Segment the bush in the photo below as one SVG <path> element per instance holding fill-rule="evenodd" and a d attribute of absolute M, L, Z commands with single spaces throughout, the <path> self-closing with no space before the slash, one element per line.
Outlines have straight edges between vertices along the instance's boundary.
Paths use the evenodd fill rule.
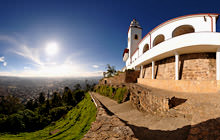
<path fill-rule="evenodd" d="M 2 114 L 0 114 L 0 131 L 2 131 L 0 132 L 5 131 L 6 126 L 7 124 L 6 125 L 7 117 L 9 116 Z"/>
<path fill-rule="evenodd" d="M 97 87 L 95 91 L 100 94 L 106 96 L 115 100 L 119 103 L 122 103 L 124 96 L 127 91 L 127 88 L 125 87 L 116 88 L 109 86 L 105 85 L 101 85 Z"/>
<path fill-rule="evenodd" d="M 54 109 L 50 110 L 50 114 L 52 118 L 52 121 L 56 121 L 57 120 L 67 113 L 68 111 L 68 107 L 64 106 L 60 107 L 52 108 Z"/>
<path fill-rule="evenodd" d="M 24 108 L 23 103 L 22 105 L 19 99 L 19 98 L 11 96 L 11 95 L 8 96 L 4 97 L 4 96 L 0 98 L 0 114 L 3 114 L 10 115 L 14 113 L 17 113 L 18 111 L 23 109 Z"/>
<path fill-rule="evenodd" d="M 23 117 L 23 121 L 25 125 L 25 129 L 29 131 L 35 130 L 37 127 L 38 122 L 38 118 L 37 114 L 36 114 L 32 111 L 28 109 L 25 109 L 22 113 Z"/>
<path fill-rule="evenodd" d="M 117 100 L 118 103 L 122 103 L 124 96 L 124 95 L 127 91 L 128 90 L 124 87 L 122 88 L 118 88 L 116 91 L 116 95 L 115 93 L 114 99 Z"/>
<path fill-rule="evenodd" d="M 73 94 L 73 99 L 74 97 L 77 103 L 81 101 L 84 97 L 85 96 L 85 92 L 82 90 L 75 90 Z"/>
<path fill-rule="evenodd" d="M 23 121 L 23 116 L 21 114 L 15 113 L 11 115 L 10 115 L 7 120 L 7 125 L 6 130 L 10 130 L 12 132 L 20 132 L 24 130 L 25 129 L 25 125 Z"/>

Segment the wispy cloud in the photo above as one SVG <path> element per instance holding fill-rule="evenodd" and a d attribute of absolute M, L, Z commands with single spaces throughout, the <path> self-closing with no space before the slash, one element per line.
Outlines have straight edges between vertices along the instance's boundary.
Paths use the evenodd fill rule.
<path fill-rule="evenodd" d="M 31 60 L 36 64 L 41 66 L 45 64 L 40 60 L 39 51 L 38 49 L 34 48 L 30 48 L 25 45 L 21 45 L 17 48 L 20 48 L 12 51 L 15 53 L 16 53 L 16 54 L 24 57 Z"/>
<path fill-rule="evenodd" d="M 24 70 L 30 70 L 32 68 L 28 67 L 26 67 L 25 65 Z"/>
<path fill-rule="evenodd" d="M 99 66 L 97 65 L 92 65 L 93 68 L 99 68 Z"/>
<path fill-rule="evenodd" d="M 0 35 L 0 39 L 1 41 L 5 41 L 12 44 L 17 46 L 21 44 L 15 39 L 9 36 L 5 35 Z"/>
<path fill-rule="evenodd" d="M 7 66 L 7 62 L 3 62 L 3 66 Z"/>
<path fill-rule="evenodd" d="M 4 63 L 3 64 L 3 66 L 7 66 L 7 62 L 5 61 L 5 57 L 3 56 L 1 57 L 0 58 L 0 62 Z"/>
<path fill-rule="evenodd" d="M 4 62 L 4 57 L 0 57 L 0 62 Z"/>
<path fill-rule="evenodd" d="M 9 43 L 12 44 L 13 48 L 9 49 L 9 51 L 21 56 L 22 56 L 31 60 L 36 64 L 39 65 L 43 65 L 43 64 L 40 59 L 39 54 L 39 49 L 37 48 L 32 48 L 27 46 L 14 38 L 10 36 L 4 35 L 0 35 L 0 41 L 4 41 Z M 3 64 L 6 65 L 7 65 L 7 63 Z"/>

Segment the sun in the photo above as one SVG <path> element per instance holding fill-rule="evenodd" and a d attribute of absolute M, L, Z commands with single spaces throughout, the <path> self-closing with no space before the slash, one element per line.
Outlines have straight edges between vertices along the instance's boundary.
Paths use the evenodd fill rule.
<path fill-rule="evenodd" d="M 57 54 L 58 50 L 58 44 L 55 42 L 51 42 L 47 44 L 45 50 L 47 54 L 51 56 Z"/>

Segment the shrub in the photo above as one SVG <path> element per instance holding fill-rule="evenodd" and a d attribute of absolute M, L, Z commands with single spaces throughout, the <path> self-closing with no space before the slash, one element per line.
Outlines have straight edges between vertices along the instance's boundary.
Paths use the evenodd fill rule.
<path fill-rule="evenodd" d="M 25 109 L 22 113 L 23 117 L 23 121 L 25 125 L 25 129 L 29 131 L 31 131 L 35 129 L 36 129 L 38 121 L 38 117 L 37 114 L 36 114 L 32 111 L 28 109 Z"/>
<path fill-rule="evenodd" d="M 6 129 L 11 131 L 12 132 L 20 132 L 24 130 L 25 129 L 25 125 L 23 121 L 23 116 L 21 114 L 15 113 L 11 115 L 10 115 L 7 120 L 7 127 Z"/>
<path fill-rule="evenodd" d="M 116 91 L 116 95 L 115 93 L 114 99 L 117 100 L 118 103 L 122 103 L 124 96 L 124 95 L 127 91 L 128 90 L 124 87 L 122 88 L 118 88 Z"/>
<path fill-rule="evenodd" d="M 85 96 L 85 92 L 82 90 L 75 90 L 73 93 L 73 99 L 74 97 L 77 103 L 81 101 L 84 97 Z"/>
<path fill-rule="evenodd" d="M 116 88 L 116 89 L 113 87 L 105 85 L 101 85 L 97 87 L 95 91 L 100 94 L 106 96 L 115 100 L 119 103 L 122 103 L 124 96 L 124 95 L 127 91 L 126 87 L 124 87 Z"/>
<path fill-rule="evenodd" d="M 56 121 L 57 120 L 68 112 L 68 107 L 64 106 L 60 107 L 57 107 L 50 110 L 50 114 L 52 118 L 53 121 Z"/>
<path fill-rule="evenodd" d="M 7 118 L 9 116 L 2 114 L 0 114 L 0 131 L 5 131 L 6 124 Z"/>

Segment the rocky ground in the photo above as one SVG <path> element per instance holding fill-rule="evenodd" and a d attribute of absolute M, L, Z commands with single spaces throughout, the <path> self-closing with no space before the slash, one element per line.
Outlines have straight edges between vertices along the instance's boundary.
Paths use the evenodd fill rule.
<path fill-rule="evenodd" d="M 98 112 L 97 114 L 96 121 L 92 123 L 91 129 L 88 132 L 84 137 L 83 140 L 108 140 L 106 139 L 113 140 L 136 140 L 136 139 L 133 132 L 129 126 L 125 126 L 127 125 L 123 122 L 115 115 L 111 112 L 94 97 L 95 102 L 97 105 Z"/>

